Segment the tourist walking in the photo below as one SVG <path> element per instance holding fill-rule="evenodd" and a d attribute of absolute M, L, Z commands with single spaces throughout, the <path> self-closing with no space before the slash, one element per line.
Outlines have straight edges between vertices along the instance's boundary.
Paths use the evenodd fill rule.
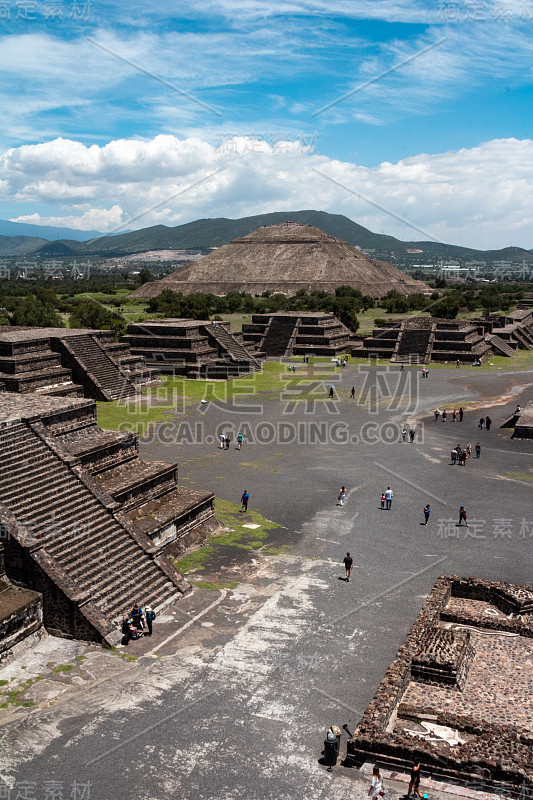
<path fill-rule="evenodd" d="M 456 410 L 454 408 L 452 418 L 454 423 L 456 422 L 457 414 Z"/>
<path fill-rule="evenodd" d="M 382 777 L 379 770 L 378 766 L 374 766 L 373 770 L 373 774 L 370 787 L 368 792 L 368 796 L 372 798 L 379 798 L 384 796 L 383 784 Z"/>
<path fill-rule="evenodd" d="M 329 391 L 329 398 L 333 398 L 334 394 L 334 387 L 332 386 L 330 386 Z"/>
<path fill-rule="evenodd" d="M 459 368 L 460 367 L 460 363 L 459 359 L 457 359 L 456 364 L 456 368 Z"/>
<path fill-rule="evenodd" d="M 239 450 L 243 449 L 242 448 L 243 441 L 243 437 L 242 433 L 239 433 L 237 437 L 238 447 Z"/>
<path fill-rule="evenodd" d="M 410 443 L 413 443 L 415 438 L 416 432 L 416 430 L 415 429 L 411 429 L 409 433 Z"/>
<path fill-rule="evenodd" d="M 472 446 L 469 442 L 466 447 L 466 458 L 470 458 L 472 451 Z"/>
<path fill-rule="evenodd" d="M 393 493 L 390 487 L 387 487 L 387 489 L 385 493 L 386 505 L 386 510 L 390 510 L 391 508 L 392 503 Z"/>
<path fill-rule="evenodd" d="M 404 427 L 401 432 L 401 436 L 402 442 L 406 442 L 407 432 L 407 431 Z"/>
<path fill-rule="evenodd" d="M 414 790 L 420 799 L 423 800 L 423 796 L 420 789 L 420 759 L 414 755 L 412 762 L 412 766 L 409 785 L 407 795 L 409 798 Z"/>
<path fill-rule="evenodd" d="M 486 430 L 489 431 L 491 426 L 492 421 L 490 417 L 490 416 L 487 415 L 485 421 L 486 426 Z"/>
<path fill-rule="evenodd" d="M 459 409 L 459 421 L 462 422 L 463 420 L 463 413 L 464 415 L 463 409 L 461 406 Z"/>
<path fill-rule="evenodd" d="M 475 447 L 476 459 L 479 459 L 481 450 L 480 443 L 478 442 Z"/>
<path fill-rule="evenodd" d="M 346 581 L 349 582 L 351 569 L 353 564 L 353 560 L 350 554 L 350 552 L 347 552 L 346 555 L 343 560 L 346 572 Z"/>
<path fill-rule="evenodd" d="M 353 385 L 351 390 L 350 397 L 352 399 L 354 399 L 355 395 L 355 388 Z"/>
<path fill-rule="evenodd" d="M 386 493 L 382 492 L 380 500 L 381 500 L 381 509 L 385 509 L 385 505 L 386 499 L 385 494 Z"/>
<path fill-rule="evenodd" d="M 439 409 L 437 407 L 434 412 L 434 417 L 436 422 L 441 413 Z"/>
<path fill-rule="evenodd" d="M 480 418 L 479 425 L 480 430 L 484 430 L 485 420 L 482 416 L 482 418 Z"/>
<path fill-rule="evenodd" d="M 241 500 L 241 511 L 243 512 L 247 512 L 248 503 L 250 498 L 250 496 L 246 489 L 245 489 L 242 495 Z"/>
<path fill-rule="evenodd" d="M 459 521 L 458 525 L 462 527 L 463 520 L 466 526 L 468 527 L 466 511 L 464 505 L 460 505 L 459 516 Z"/>
<path fill-rule="evenodd" d="M 338 504 L 342 507 L 344 504 L 346 493 L 346 487 L 342 486 L 338 496 Z"/>
<path fill-rule="evenodd" d="M 451 454 L 451 461 L 452 465 L 455 465 L 458 457 L 458 453 L 456 449 L 452 449 Z"/>
<path fill-rule="evenodd" d="M 447 418 L 447 411 L 445 410 L 443 410 L 442 415 L 442 421 L 445 422 Z"/>
<path fill-rule="evenodd" d="M 231 439 L 231 435 L 226 435 L 225 440 L 225 445 L 226 445 L 225 449 L 228 450 L 230 447 Z"/>
<path fill-rule="evenodd" d="M 222 432 L 220 435 L 220 449 L 224 449 L 225 443 L 225 436 Z"/>
<path fill-rule="evenodd" d="M 427 525 L 429 521 L 430 513 L 430 504 L 427 504 L 424 509 L 424 516 L 425 520 L 424 524 Z"/>

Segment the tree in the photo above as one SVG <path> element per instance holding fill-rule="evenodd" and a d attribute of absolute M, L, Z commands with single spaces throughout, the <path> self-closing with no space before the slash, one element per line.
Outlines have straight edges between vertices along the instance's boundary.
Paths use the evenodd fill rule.
<path fill-rule="evenodd" d="M 150 270 L 146 269 L 148 268 L 144 268 L 140 270 L 139 277 L 141 285 L 143 285 L 148 282 L 154 281 L 154 277 Z"/>
<path fill-rule="evenodd" d="M 11 316 L 11 325 L 16 326 L 47 327 L 65 327 L 62 318 L 53 306 L 45 304 L 34 295 L 31 294 L 16 303 Z"/>
<path fill-rule="evenodd" d="M 457 299 L 451 296 L 445 296 L 443 299 L 433 305 L 431 312 L 432 317 L 448 319 L 455 319 L 460 309 L 460 305 Z"/>
<path fill-rule="evenodd" d="M 126 327 L 126 321 L 119 313 L 110 311 L 95 301 L 89 300 L 83 300 L 76 304 L 70 316 L 70 328 L 110 329 L 124 334 Z"/>

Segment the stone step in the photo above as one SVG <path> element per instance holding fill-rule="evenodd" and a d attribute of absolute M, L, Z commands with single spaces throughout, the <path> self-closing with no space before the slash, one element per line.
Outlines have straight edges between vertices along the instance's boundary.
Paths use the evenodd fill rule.
<path fill-rule="evenodd" d="M 77 505 L 77 501 L 83 499 L 86 489 L 68 485 L 54 488 L 53 488 L 45 496 L 41 496 L 38 501 L 32 502 L 29 510 L 25 514 L 21 513 L 27 504 L 27 500 L 22 499 L 19 503 L 12 503 L 11 506 L 15 512 L 19 511 L 21 518 L 35 522 L 44 515 L 48 515 L 48 522 L 53 515 L 54 509 L 58 507 L 64 508 L 68 508 L 75 512 Z M 77 517 L 74 512 L 74 519 Z"/>
<path fill-rule="evenodd" d="M 115 591 L 109 592 L 95 603 L 101 608 L 106 610 L 106 614 L 116 616 L 127 612 L 138 599 L 145 598 L 143 602 L 154 607 L 152 597 L 159 597 L 163 598 L 175 592 L 176 588 L 168 578 L 156 567 L 157 575 L 155 579 L 151 571 L 146 573 L 146 577 L 142 579 L 143 567 L 138 567 L 134 573 L 130 573 L 127 580 L 122 583 Z"/>
<path fill-rule="evenodd" d="M 119 577 L 122 571 L 121 567 L 130 556 L 134 558 L 138 550 L 138 545 L 132 540 L 120 542 L 120 545 L 106 553 L 102 553 L 97 556 L 92 555 L 90 561 L 78 559 L 78 561 L 69 563 L 69 574 L 82 585 L 86 585 L 92 582 L 97 575 L 102 572 L 102 567 L 105 566 L 107 572 L 109 572 L 113 582 Z"/>
<path fill-rule="evenodd" d="M 18 479 L 11 489 L 4 490 L 2 487 L 2 500 L 7 506 L 16 496 L 23 495 L 34 494 L 39 491 L 39 487 L 45 487 L 50 485 L 59 473 L 59 469 L 52 467 L 48 473 L 44 476 L 37 470 L 32 474 L 26 473 L 25 477 Z M 0 479 L 0 488 L 3 482 Z"/>
<path fill-rule="evenodd" d="M 68 561 L 70 549 L 78 548 L 80 544 L 96 543 L 100 542 L 100 535 L 106 534 L 112 527 L 106 513 L 102 516 L 102 508 L 82 508 L 83 514 L 82 520 L 71 521 L 70 517 L 65 514 L 62 518 L 55 517 L 54 522 L 58 528 L 63 528 L 61 535 L 54 532 L 40 537 L 48 552 L 54 555 L 60 554 L 62 561 Z"/>

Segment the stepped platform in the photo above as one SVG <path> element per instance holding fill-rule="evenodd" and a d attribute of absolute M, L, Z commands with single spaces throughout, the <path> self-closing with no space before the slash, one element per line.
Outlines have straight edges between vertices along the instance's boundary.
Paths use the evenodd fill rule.
<path fill-rule="evenodd" d="M 533 403 L 529 402 L 519 414 L 514 415 L 509 424 L 505 425 L 505 427 L 514 427 L 514 431 L 511 438 L 524 439 L 533 439 Z"/>
<path fill-rule="evenodd" d="M 414 317 L 393 320 L 373 330 L 373 335 L 364 339 L 363 346 L 351 352 L 354 356 L 373 358 L 390 358 L 392 362 L 419 363 L 426 364 L 432 361 L 445 361 L 470 363 L 474 360 L 484 360 L 500 345 L 497 341 L 493 349 L 485 327 L 480 323 L 459 320 L 455 321 L 422 317 Z M 511 347 L 505 347 L 503 342 L 500 351 L 505 350 L 505 355 L 515 354 Z"/>
<path fill-rule="evenodd" d="M 177 484 L 177 465 L 141 461 L 138 456 L 138 442 L 135 434 L 101 430 L 96 423 L 96 405 L 93 400 L 43 397 L 5 393 L 0 413 L 0 522 L 8 533 L 6 544 L 6 574 L 12 583 L 43 594 L 44 627 L 57 635 L 115 644 L 121 639 L 120 626 L 122 613 L 137 599 L 161 611 L 191 589 L 172 566 L 165 548 L 172 543 L 182 550 L 205 535 L 205 525 L 213 516 L 213 494 L 181 492 Z"/>
<path fill-rule="evenodd" d="M 117 346 L 113 332 L 84 329 L 37 328 L 11 327 L 0 330 L 0 380 L 7 392 L 24 393 L 28 392 L 58 396 L 85 396 L 100 400 L 114 400 L 135 395 L 143 385 L 152 384 L 159 381 L 159 374 L 147 368 L 144 359 L 138 356 L 133 357 L 126 344 Z"/>
<path fill-rule="evenodd" d="M 297 355 L 338 356 L 347 352 L 351 347 L 351 333 L 334 315 L 323 312 L 280 312 L 271 314 L 253 314 L 251 324 L 243 324 L 242 335 L 245 342 L 251 347 L 255 347 L 269 357 L 289 357 Z"/>
<path fill-rule="evenodd" d="M 530 587 L 448 575 L 438 579 L 347 745 L 347 765 L 360 767 L 366 762 L 408 773 L 414 753 L 420 756 L 422 777 L 496 793 L 501 797 L 518 797 L 533 780 L 533 749 L 530 681 L 533 658 L 533 593 Z"/>
<path fill-rule="evenodd" d="M 261 369 L 261 362 L 253 352 L 235 336 L 231 333 L 229 323 L 182 319 L 150 320 L 142 324 L 133 324 L 128 327 L 128 332 L 121 340 L 129 347 L 133 356 L 141 356 L 148 365 L 156 367 L 161 372 L 179 375 L 189 378 L 212 378 L 227 379 L 256 371 Z"/>

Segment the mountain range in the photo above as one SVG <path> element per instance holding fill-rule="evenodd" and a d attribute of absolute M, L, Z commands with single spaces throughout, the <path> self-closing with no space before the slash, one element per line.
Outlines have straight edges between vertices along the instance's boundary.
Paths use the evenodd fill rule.
<path fill-rule="evenodd" d="M 48 232 L 62 230 L 30 225 L 26 226 L 40 232 L 40 236 L 6 235 L 0 221 L 0 257 L 30 255 L 38 258 L 85 257 L 120 257 L 153 250 L 199 250 L 207 252 L 236 238 L 245 236 L 260 227 L 293 221 L 316 226 L 333 236 L 371 253 L 372 257 L 394 261 L 426 262 L 441 258 L 491 261 L 500 260 L 533 262 L 533 252 L 517 247 L 486 251 L 429 241 L 403 241 L 387 235 L 374 233 L 344 216 L 319 211 L 305 210 L 289 212 L 277 212 L 235 219 L 220 218 L 199 220 L 174 227 L 159 225 L 116 235 L 97 235 L 79 242 L 82 233 L 90 237 L 92 232 L 69 231 L 69 238 L 50 237 Z M 414 254 L 408 251 L 423 251 Z M 8 223 L 15 226 L 22 223 Z"/>

